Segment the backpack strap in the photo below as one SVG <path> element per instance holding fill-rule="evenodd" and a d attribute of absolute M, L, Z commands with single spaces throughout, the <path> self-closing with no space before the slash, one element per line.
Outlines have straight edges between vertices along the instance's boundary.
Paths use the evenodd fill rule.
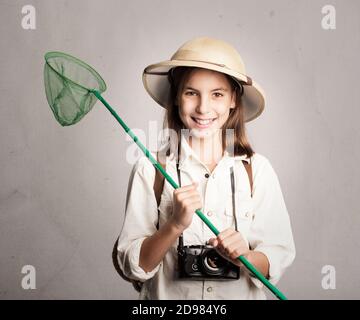
<path fill-rule="evenodd" d="M 253 197 L 253 184 L 252 167 L 252 159 L 250 156 L 250 163 L 246 162 L 248 161 L 242 160 L 242 161 L 247 172 L 249 178 L 251 194 L 251 197 Z"/>
<path fill-rule="evenodd" d="M 161 195 L 163 190 L 165 178 L 160 172 L 160 171 L 155 168 L 155 176 L 154 183 L 153 187 L 157 203 L 157 207 L 158 206 L 160 205 Z M 157 160 L 166 171 L 166 161 L 165 164 L 164 164 L 159 161 L 159 152 L 157 152 Z"/>

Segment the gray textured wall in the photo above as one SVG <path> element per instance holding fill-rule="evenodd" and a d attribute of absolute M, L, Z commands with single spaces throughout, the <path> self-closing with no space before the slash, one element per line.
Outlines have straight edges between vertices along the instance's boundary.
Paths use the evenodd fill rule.
<path fill-rule="evenodd" d="M 126 152 L 131 144 L 122 129 L 100 103 L 77 125 L 64 128 L 56 122 L 46 101 L 43 85 L 43 54 L 50 50 L 65 51 L 85 60 L 99 71 L 108 84 L 108 90 L 104 95 L 130 127 L 149 131 L 149 121 L 157 121 L 160 129 L 163 113 L 142 88 L 141 74 L 145 65 L 167 59 L 184 42 L 196 36 L 213 36 L 230 42 L 240 51 L 250 75 L 262 85 L 267 95 L 266 109 L 261 117 L 248 125 L 249 136 L 255 150 L 269 158 L 279 177 L 291 219 L 297 248 L 297 259 L 278 285 L 290 299 L 309 299 L 360 298 L 359 251 L 360 246 L 358 193 L 360 189 L 359 169 L 360 151 L 359 144 L 360 132 L 358 123 L 360 114 L 358 89 L 360 40 L 360 2 L 356 0 L 338 1 L 296 1 L 292 0 L 252 1 L 138 1 L 130 1 L 0 0 L 0 94 L 0 299 L 127 299 L 137 297 L 131 286 L 121 280 L 113 269 L 110 256 L 113 243 L 122 226 L 127 183 L 132 164 L 126 161 Z M 336 30 L 323 30 L 321 8 L 328 3 L 336 8 Z M 36 270 L 36 289 L 24 290 L 20 284 L 24 276 L 21 272 L 23 265 L 33 265 Z M 22 7 L 28 4 L 36 8 L 36 30 L 22 29 Z M 336 271 L 336 290 L 322 288 L 322 268 L 326 265 L 334 266 Z"/>

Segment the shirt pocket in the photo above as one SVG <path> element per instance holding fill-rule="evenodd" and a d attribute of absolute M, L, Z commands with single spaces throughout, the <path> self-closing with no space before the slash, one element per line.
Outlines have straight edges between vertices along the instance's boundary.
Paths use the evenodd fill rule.
<path fill-rule="evenodd" d="M 247 238 L 249 234 L 250 227 L 253 220 L 254 215 L 253 210 L 253 199 L 249 196 L 244 195 L 244 192 L 237 191 L 235 194 L 235 211 L 237 223 L 237 229 L 241 234 Z M 235 221 L 233 211 L 233 199 L 231 194 L 227 196 L 227 200 L 224 214 L 228 229 L 230 227 L 235 229 Z"/>

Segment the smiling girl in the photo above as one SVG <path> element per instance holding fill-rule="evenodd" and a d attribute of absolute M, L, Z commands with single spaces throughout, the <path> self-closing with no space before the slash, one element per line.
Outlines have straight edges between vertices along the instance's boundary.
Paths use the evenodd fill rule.
<path fill-rule="evenodd" d="M 132 170 L 129 181 L 124 225 L 119 238 L 118 257 L 120 267 L 126 277 L 142 282 L 140 299 L 264 299 L 263 285 L 245 269 L 237 258 L 241 254 L 275 285 L 295 258 L 295 248 L 289 218 L 277 176 L 268 159 L 262 155 L 253 151 L 246 137 L 245 123 L 258 117 L 264 109 L 265 98 L 261 88 L 247 75 L 240 55 L 232 46 L 220 40 L 209 38 L 195 38 L 180 47 L 170 60 L 146 67 L 143 77 L 146 90 L 155 101 L 165 108 L 167 128 L 176 133 L 170 136 L 167 153 L 165 157 L 166 171 L 173 177 L 177 176 L 180 188 L 174 190 L 170 184 L 164 183 L 159 205 L 154 192 L 155 170 L 150 161 L 144 156 L 137 161 Z M 200 209 L 221 232 L 216 238 L 201 220 L 193 217 L 196 209 Z"/>

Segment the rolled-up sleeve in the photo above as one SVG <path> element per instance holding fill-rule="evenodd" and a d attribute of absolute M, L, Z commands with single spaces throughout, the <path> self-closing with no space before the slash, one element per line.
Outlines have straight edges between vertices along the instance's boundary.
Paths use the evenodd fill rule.
<path fill-rule="evenodd" d="M 285 271 L 292 263 L 295 257 L 295 246 L 288 212 L 286 207 L 278 178 L 273 168 L 270 163 L 265 157 L 261 156 L 262 160 L 254 175 L 253 197 L 254 203 L 254 219 L 251 228 L 250 236 L 248 240 L 251 247 L 254 251 L 262 252 L 268 259 L 269 263 L 269 280 L 273 285 L 278 282 Z M 253 283 L 259 288 L 263 287 L 263 283 L 253 276 L 251 276 Z"/>
<path fill-rule="evenodd" d="M 137 280 L 142 282 L 153 277 L 159 269 L 160 265 L 149 272 L 145 272 L 139 265 L 139 260 L 141 247 L 144 240 L 156 232 L 156 226 L 158 218 L 156 197 L 153 190 L 153 186 L 155 175 L 155 169 L 149 160 L 144 155 L 133 166 L 129 179 L 125 207 L 125 218 L 118 242 L 118 259 L 119 265 L 125 276 L 131 279 Z"/>

